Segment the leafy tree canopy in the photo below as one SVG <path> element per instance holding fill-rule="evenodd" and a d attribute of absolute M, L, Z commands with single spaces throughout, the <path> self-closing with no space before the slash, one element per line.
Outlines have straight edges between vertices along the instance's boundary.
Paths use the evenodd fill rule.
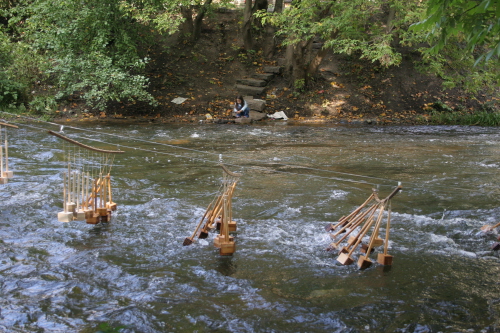
<path fill-rule="evenodd" d="M 147 51 L 153 42 L 153 37 L 161 31 L 173 34 L 183 19 L 179 14 L 179 2 L 160 0 L 65 0 L 60 1 L 44 0 L 19 0 L 0 5 L 0 17 L 8 20 L 6 27 L 12 41 L 24 45 L 24 51 L 32 55 L 36 55 L 37 60 L 27 64 L 33 72 L 46 74 L 44 79 L 49 82 L 54 98 L 62 98 L 77 93 L 90 105 L 103 110 L 109 101 L 139 100 L 155 104 L 154 98 L 147 92 L 148 80 L 144 73 L 145 64 L 149 61 Z M 39 74 L 30 76 L 34 83 L 40 79 Z M 5 51 L 0 56 L 7 56 Z M 8 68 L 6 63 L 2 69 Z M 18 81 L 24 79 L 18 76 Z M 14 65 L 20 61 L 15 60 Z"/>
<path fill-rule="evenodd" d="M 483 60 L 487 61 L 494 57 L 498 58 L 500 55 L 500 0 L 429 0 L 427 4 L 428 7 L 425 19 L 411 27 L 416 30 L 430 30 L 430 35 L 438 37 L 436 42 L 430 50 L 431 53 L 436 54 L 442 50 L 449 41 L 451 37 L 458 37 L 465 41 L 467 52 L 473 54 L 477 57 L 476 64 Z"/>
<path fill-rule="evenodd" d="M 270 22 L 279 27 L 279 34 L 286 36 L 286 44 L 293 44 L 305 39 L 309 39 L 319 35 L 325 42 L 325 47 L 331 48 L 336 53 L 352 54 L 357 53 L 363 58 L 373 61 L 379 61 L 383 66 L 397 65 L 401 60 L 400 54 L 396 52 L 392 44 L 395 36 L 415 21 L 411 21 L 416 11 L 420 10 L 419 1 L 383 0 L 364 1 L 360 0 L 345 1 L 341 0 L 336 1 L 302 0 L 293 2 L 290 8 L 274 15 L 262 12 L 258 14 L 262 19 L 264 23 Z"/>

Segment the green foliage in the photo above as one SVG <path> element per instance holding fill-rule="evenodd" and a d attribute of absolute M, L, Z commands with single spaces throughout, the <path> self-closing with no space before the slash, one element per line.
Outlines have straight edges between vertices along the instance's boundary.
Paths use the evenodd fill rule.
<path fill-rule="evenodd" d="M 437 37 L 432 48 L 429 51 L 434 54 L 440 52 L 450 41 L 451 37 L 456 37 L 465 42 L 464 49 L 470 54 L 475 54 L 477 65 L 481 60 L 488 61 L 494 57 L 498 59 L 500 55 L 500 0 L 431 0 L 427 2 L 427 13 L 424 19 L 419 22 L 412 27 L 414 30 L 429 31 L 429 36 L 433 36 Z M 478 46 L 486 46 L 486 48 L 478 51 Z"/>
<path fill-rule="evenodd" d="M 300 92 L 304 91 L 305 87 L 305 79 L 296 79 L 294 83 L 294 87 L 296 91 Z"/>
<path fill-rule="evenodd" d="M 482 52 L 497 50 L 495 42 L 500 38 L 497 29 L 500 25 L 500 20 L 493 21 L 493 8 L 500 8 L 500 0 L 430 0 L 432 9 L 424 2 L 417 0 L 406 1 L 400 0 L 376 0 L 370 1 L 354 0 L 350 1 L 342 0 L 336 1 L 303 0 L 292 3 L 291 9 L 278 13 L 268 13 L 264 11 L 257 13 L 263 24 L 269 23 L 278 27 L 278 34 L 285 37 L 284 45 L 293 45 L 319 37 L 324 41 L 324 47 L 332 49 L 335 53 L 351 55 L 373 62 L 378 62 L 384 67 L 399 65 L 402 60 L 400 51 L 401 47 L 413 48 L 423 56 L 417 65 L 422 71 L 443 78 L 443 88 L 461 88 L 471 93 L 483 91 L 492 92 L 500 84 L 500 62 L 490 62 L 474 67 L 477 58 Z M 457 26 L 453 28 L 453 32 L 446 35 L 446 43 L 439 39 L 437 34 L 450 22 L 456 22 Z M 448 14 L 444 9 L 452 9 L 453 21 L 437 20 L 440 14 Z M 460 34 L 458 30 L 468 27 L 472 29 L 469 35 Z M 467 4 L 469 12 L 463 13 L 456 8 Z M 432 48 L 426 42 L 433 44 L 439 41 L 439 47 Z M 470 41 L 474 41 L 476 49 L 471 49 Z M 472 53 L 464 53 L 464 48 L 475 51 Z M 490 59 L 494 54 L 490 53 L 483 57 Z M 459 23 L 462 18 L 467 18 L 465 22 Z M 423 22 L 429 15 L 433 17 Z M 300 58 L 305 55 L 297 54 Z"/>
<path fill-rule="evenodd" d="M 14 59 L 12 55 L 12 47 L 8 39 L 7 35 L 0 30 L 0 106 L 5 107 L 17 104 L 21 96 L 24 89 L 23 84 L 18 81 L 13 77 L 11 69 Z"/>
<path fill-rule="evenodd" d="M 55 98 L 61 98 L 72 94 L 81 91 L 83 97 L 89 105 L 96 107 L 100 109 L 104 109 L 108 101 L 118 101 L 135 99 L 149 102 L 155 104 L 153 97 L 146 90 L 148 80 L 144 75 L 138 74 L 132 74 L 124 69 L 119 63 L 115 62 L 110 58 L 98 54 L 93 54 L 83 55 L 75 59 L 69 56 L 61 60 L 54 66 L 53 71 L 57 76 L 60 89 Z M 134 69 L 143 68 L 145 64 L 141 59 L 138 59 L 136 64 L 134 64 Z M 74 80 L 74 73 L 80 73 L 78 80 Z"/>
<path fill-rule="evenodd" d="M 489 101 L 481 105 L 481 109 L 483 112 L 492 113 L 500 113 L 500 109 L 498 105 L 499 104 L 492 101 Z"/>
<path fill-rule="evenodd" d="M 2 107 L 9 106 L 17 104 L 24 89 L 23 85 L 17 82 L 4 77 L 0 77 L 0 106 Z"/>
<path fill-rule="evenodd" d="M 445 103 L 440 100 L 439 100 L 430 105 L 435 111 L 442 112 L 453 112 L 454 110 Z"/>
<path fill-rule="evenodd" d="M 458 47 L 459 43 L 455 43 L 451 45 L 447 45 L 437 54 L 428 53 L 426 48 L 420 48 L 423 55 L 422 60 L 416 63 L 417 68 L 424 72 L 427 72 L 443 79 L 443 87 L 448 89 L 458 87 L 471 94 L 476 94 L 482 92 L 494 93 L 499 85 L 500 81 L 500 77 L 498 74 L 500 70 L 500 63 L 494 62 L 485 63 L 480 66 L 474 66 L 475 61 L 473 55 L 464 53 L 462 48 Z"/>
<path fill-rule="evenodd" d="M 29 107 L 31 111 L 45 115 L 52 116 L 56 110 L 57 108 L 57 103 L 54 97 L 55 96 L 48 95 L 50 96 L 38 95 L 33 98 L 29 103 Z"/>
<path fill-rule="evenodd" d="M 375 0 L 370 2 L 359 0 L 327 2 L 316 0 L 303 0 L 293 4 L 291 8 L 280 13 L 268 13 L 263 11 L 256 14 L 264 24 L 269 22 L 279 28 L 278 34 L 286 37 L 285 44 L 296 44 L 305 40 L 309 40 L 318 36 L 325 40 L 324 47 L 331 48 L 335 53 L 350 54 L 357 54 L 362 58 L 373 62 L 378 60 L 382 66 L 398 65 L 401 61 L 401 56 L 395 49 L 393 45 L 394 36 L 417 20 L 417 15 L 407 15 L 409 10 L 419 10 L 417 1 Z M 390 21 L 386 12 L 389 7 L 397 13 Z M 394 28 L 388 28 L 388 24 Z"/>
<path fill-rule="evenodd" d="M 22 42 L 22 45 L 32 45 L 28 48 L 24 47 L 24 53 L 19 52 L 12 67 L 20 68 L 24 73 L 17 78 L 16 82 L 21 82 L 24 76 L 26 86 L 38 82 L 55 87 L 51 92 L 56 99 L 63 98 L 77 92 L 92 106 L 103 110 L 109 101 L 124 100 L 137 100 L 155 104 L 154 98 L 147 92 L 148 80 L 143 73 L 148 58 L 139 51 L 147 48 L 149 30 L 148 25 L 152 8 L 158 8 L 162 2 L 153 0 L 144 2 L 107 0 L 73 1 L 56 2 L 48 0 L 35 0 L 31 1 L 20 1 L 18 5 L 10 11 L 10 28 Z M 45 97 L 30 103 L 37 111 L 52 109 L 54 102 Z"/>

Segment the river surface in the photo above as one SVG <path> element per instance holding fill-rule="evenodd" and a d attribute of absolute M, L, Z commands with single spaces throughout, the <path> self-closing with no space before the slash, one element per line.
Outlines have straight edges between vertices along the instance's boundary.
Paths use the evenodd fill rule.
<path fill-rule="evenodd" d="M 62 175 L 66 167 L 62 140 L 46 133 L 60 128 L 47 123 L 29 123 L 9 130 L 9 166 L 15 176 L 0 188 L 0 332 L 93 332 L 104 322 L 109 330 L 124 326 L 123 332 L 500 332 L 500 263 L 498 253 L 492 250 L 498 232 L 482 233 L 480 227 L 500 222 L 499 184 L 500 134 L 497 128 L 465 127 L 405 127 L 291 126 L 278 122 L 267 125 L 200 125 L 118 124 L 82 125 L 83 131 L 65 127 L 64 134 L 85 144 L 106 149 L 121 149 L 127 153 L 116 155 L 112 172 L 113 200 L 119 205 L 110 222 L 93 226 L 79 221 L 59 223 L 56 214 L 62 210 Z M 375 187 L 382 199 L 400 183 L 404 190 L 393 198 L 389 250 L 394 257 L 392 266 L 375 265 L 360 271 L 356 264 L 344 266 L 336 261 L 337 253 L 325 250 L 332 241 L 325 227 L 362 204 Z M 238 224 L 235 255 L 221 258 L 212 241 L 214 234 L 187 247 L 181 244 L 192 232 L 222 183 L 222 169 L 217 165 L 220 159 L 234 172 L 242 173 L 233 198 L 233 218 Z M 376 261 L 378 247 L 371 260 Z"/>

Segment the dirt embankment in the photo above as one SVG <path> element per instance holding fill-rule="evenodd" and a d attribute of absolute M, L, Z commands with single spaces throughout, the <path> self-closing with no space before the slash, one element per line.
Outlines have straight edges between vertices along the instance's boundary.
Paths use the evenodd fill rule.
<path fill-rule="evenodd" d="M 259 50 L 255 52 L 246 52 L 242 49 L 239 28 L 240 12 L 229 11 L 219 13 L 205 23 L 201 39 L 194 45 L 175 38 L 159 40 L 156 50 L 150 53 L 151 61 L 148 66 L 148 74 L 151 83 L 149 89 L 159 105 L 154 106 L 133 102 L 112 103 L 105 112 L 92 111 L 74 101 L 63 106 L 58 112 L 58 120 L 79 120 L 116 119 L 157 122 L 200 122 L 209 114 L 216 120 L 231 120 L 230 110 L 234 99 L 239 93 L 235 87 L 237 80 L 262 72 L 264 67 L 279 65 L 284 49 L 279 47 L 273 59 L 263 59 Z M 471 98 L 457 90 L 443 92 L 439 79 L 419 73 L 414 67 L 414 62 L 418 60 L 418 54 L 402 48 L 403 60 L 400 66 L 386 69 L 374 63 L 360 60 L 353 56 L 330 54 L 324 59 L 317 77 L 311 82 L 309 91 L 301 93 L 294 92 L 291 85 L 283 75 L 276 76 L 266 87 L 266 91 L 260 96 L 254 97 L 266 100 L 265 113 L 270 114 L 283 110 L 292 121 L 310 123 L 335 122 L 355 122 L 372 124 L 425 123 L 430 104 L 440 101 L 452 108 L 470 109 L 477 108 L 487 97 Z M 182 104 L 176 104 L 171 101 L 178 97 L 187 98 Z"/>

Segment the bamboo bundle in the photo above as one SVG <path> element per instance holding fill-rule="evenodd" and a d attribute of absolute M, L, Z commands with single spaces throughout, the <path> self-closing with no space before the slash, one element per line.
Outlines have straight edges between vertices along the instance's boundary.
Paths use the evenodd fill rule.
<path fill-rule="evenodd" d="M 17 126 L 1 122 L 0 123 L 0 184 L 6 184 L 8 181 L 8 179 L 13 177 L 13 172 L 9 170 L 8 157 L 8 142 L 7 129 L 8 127 L 13 128 L 18 128 Z M 2 126 L 3 128 L 4 135 L 2 135 Z"/>
<path fill-rule="evenodd" d="M 69 222 L 75 220 L 84 220 L 89 224 L 96 224 L 100 222 L 109 222 L 111 218 L 111 213 L 116 210 L 117 205 L 112 200 L 111 177 L 110 173 L 115 154 L 124 152 L 100 149 L 86 145 L 55 132 L 49 131 L 49 134 L 56 136 L 70 143 L 69 148 L 65 151 L 65 155 L 68 165 L 68 171 L 63 176 L 63 186 L 64 208 L 63 212 L 58 213 L 58 219 L 62 222 Z"/>
<path fill-rule="evenodd" d="M 389 196 L 382 200 L 378 196 L 375 190 L 366 201 L 347 216 L 340 219 L 336 225 L 331 224 L 326 227 L 326 231 L 337 231 L 330 235 L 333 239 L 344 233 L 337 241 L 331 243 L 328 250 L 340 249 L 337 261 L 344 265 L 349 265 L 355 262 L 352 256 L 355 250 L 359 248 L 361 253 L 357 261 L 358 269 L 365 269 L 371 266 L 372 262 L 369 257 L 373 252 L 375 247 L 384 246 L 383 253 L 378 254 L 377 261 L 379 264 L 388 266 L 392 264 L 392 256 L 387 253 L 389 237 L 391 209 L 390 203 L 392 198 L 402 189 L 402 185 L 398 185 Z M 382 225 L 382 222 L 386 209 L 387 213 L 385 240 L 379 237 L 379 232 Z M 369 239 L 367 243 L 363 243 L 363 239 L 370 233 Z M 342 247 L 339 246 L 345 241 L 346 245 Z"/>
<path fill-rule="evenodd" d="M 228 234 L 231 232 L 235 232 L 237 228 L 236 222 L 232 220 L 232 199 L 236 185 L 241 175 L 230 171 L 221 163 L 223 171 L 223 180 L 222 185 L 219 191 L 207 208 L 191 236 L 186 238 L 183 243 L 185 246 L 193 243 L 196 236 L 202 239 L 208 237 L 209 231 L 216 229 L 220 232 L 214 239 L 214 246 L 220 249 L 220 255 L 231 255 L 235 250 L 234 238 Z"/>

